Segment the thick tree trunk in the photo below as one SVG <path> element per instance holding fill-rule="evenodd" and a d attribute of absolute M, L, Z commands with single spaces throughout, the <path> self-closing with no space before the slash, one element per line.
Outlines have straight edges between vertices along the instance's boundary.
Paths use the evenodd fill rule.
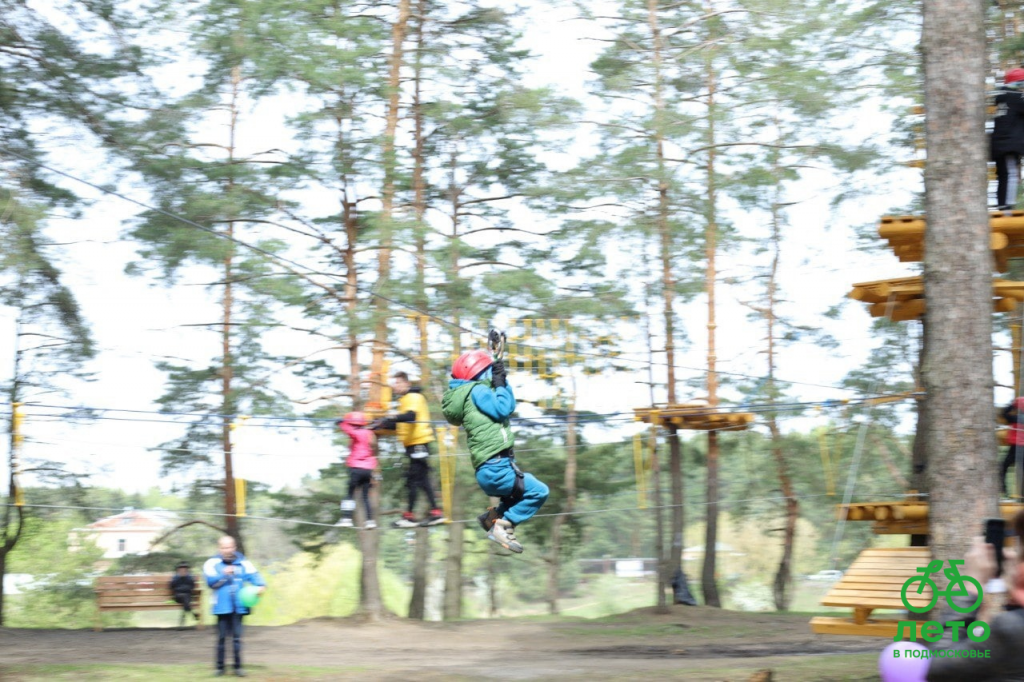
<path fill-rule="evenodd" d="M 463 542 L 465 523 L 450 523 L 449 527 L 449 541 L 446 562 L 443 614 L 444 620 L 454 620 L 462 617 L 462 594 L 463 584 L 462 569 L 464 550 Z M 460 278 L 460 257 L 458 241 L 460 222 L 459 187 L 457 182 L 458 150 L 454 145 L 450 155 L 449 167 L 450 217 L 451 223 L 450 272 L 456 284 Z M 454 324 L 452 328 L 453 353 L 457 356 L 462 353 L 461 336 L 461 327 L 462 311 L 458 301 L 453 300 L 449 303 L 455 308 L 452 314 Z M 454 520 L 461 520 L 463 512 L 463 493 L 458 483 L 458 477 L 454 476 L 452 481 L 451 500 L 451 515 Z"/>
<path fill-rule="evenodd" d="M 677 403 L 676 389 L 674 340 L 675 328 L 674 304 L 675 284 L 672 263 L 673 251 L 671 237 L 669 190 L 664 144 L 665 106 L 663 88 L 663 41 L 658 14 L 659 5 L 657 0 L 647 0 L 648 27 L 651 33 L 653 49 L 652 62 L 654 70 L 654 136 L 657 165 L 658 198 L 657 221 L 660 244 L 660 257 L 662 269 L 662 295 L 667 373 L 667 400 L 670 405 Z M 669 466 L 672 514 L 671 521 L 671 548 L 667 556 L 659 554 L 659 580 L 666 586 L 681 564 L 683 524 L 683 493 L 680 448 L 676 429 L 669 428 Z M 659 517 L 658 524 L 659 537 L 663 533 L 663 522 Z M 659 538 L 659 547 L 664 547 L 664 538 Z M 659 596 L 659 608 L 663 599 Z"/>
<path fill-rule="evenodd" d="M 428 571 L 430 552 L 430 532 L 428 527 L 418 527 L 415 532 L 415 545 L 413 565 L 412 595 L 410 601 L 408 618 L 416 620 L 424 620 L 427 587 L 429 578 Z"/>
<path fill-rule="evenodd" d="M 558 601 L 560 578 L 560 560 L 561 534 L 563 525 L 574 510 L 576 497 L 577 445 L 577 435 L 576 431 L 577 415 L 574 400 L 568 414 L 566 440 L 566 459 L 564 477 L 564 500 L 563 513 L 553 518 L 550 545 L 550 554 L 548 566 L 548 598 L 549 612 L 554 615 L 559 613 Z"/>
<path fill-rule="evenodd" d="M 16 546 L 20 538 L 24 525 L 24 512 L 22 507 L 6 507 L 4 515 L 4 524 L 0 538 L 0 589 L 0 628 L 5 624 L 5 595 L 3 581 L 6 572 L 7 558 Z M 14 499 L 15 489 L 14 477 L 12 473 L 9 483 L 9 499 Z"/>
<path fill-rule="evenodd" d="M 924 0 L 923 38 L 927 155 L 925 175 L 927 221 L 924 271 L 925 293 L 928 304 L 927 345 L 922 374 L 928 396 L 924 442 L 930 495 L 929 524 L 934 558 L 961 559 L 981 530 L 982 519 L 998 514 L 997 464 L 992 409 L 993 402 L 991 293 L 993 264 L 986 196 L 985 88 L 986 60 L 984 5 L 980 0 Z"/>
<path fill-rule="evenodd" d="M 378 561 L 380 530 L 358 530 L 362 564 L 360 587 L 359 615 L 368 621 L 375 622 L 382 620 L 386 613 L 382 599 L 377 565 Z M 379 508 L 379 483 L 374 482 L 370 496 L 370 503 L 376 518 Z M 357 516 L 361 528 L 366 522 L 365 511 L 360 504 Z"/>
<path fill-rule="evenodd" d="M 10 419 L 8 423 L 9 447 L 7 498 L 10 503 L 14 503 L 19 497 L 17 472 L 20 465 L 19 456 L 21 438 L 20 427 L 16 425 L 16 409 L 22 399 L 22 355 L 23 351 L 21 342 L 24 308 L 19 305 L 14 342 L 14 354 L 12 378 L 8 394 L 11 410 Z M 3 581 L 6 574 L 7 557 L 15 548 L 21 536 L 24 525 L 24 507 L 4 505 L 1 516 L 3 521 L 0 531 L 0 627 L 4 626 L 5 618 Z"/>
<path fill-rule="evenodd" d="M 717 84 L 715 68 L 710 54 L 705 49 L 706 85 L 707 89 L 708 151 L 706 170 L 707 180 L 706 271 L 706 289 L 708 300 L 708 324 L 707 386 L 709 404 L 713 407 L 718 406 L 716 363 L 716 301 L 715 297 L 716 281 L 717 226 L 716 159 L 715 147 L 716 143 L 715 121 L 716 109 L 715 97 Z M 711 430 L 708 434 L 707 470 L 707 511 L 704 560 L 702 572 L 702 587 L 705 604 L 714 607 L 721 607 L 716 578 L 716 558 L 718 507 L 718 469 L 719 447 L 717 432 Z M 710 14 L 713 8 L 708 2 L 705 10 Z"/>
<path fill-rule="evenodd" d="M 773 583 L 773 598 L 777 610 L 784 611 L 788 610 L 791 600 L 792 565 L 799 508 L 786 457 L 775 411 L 769 414 L 768 424 L 771 438 L 772 455 L 775 461 L 782 494 L 785 500 L 785 519 L 783 535 L 783 550 Z M 783 201 L 781 178 L 780 155 L 777 149 L 772 152 L 775 189 L 772 205 L 772 234 L 771 239 L 773 254 L 767 285 L 767 304 L 766 317 L 767 329 L 768 403 L 774 407 L 778 394 L 775 380 L 776 358 L 776 312 L 778 300 L 778 276 L 781 254 L 783 216 L 781 212 Z M 780 133 L 777 139 L 778 147 L 782 148 L 784 141 Z"/>
<path fill-rule="evenodd" d="M 654 547 L 657 564 L 656 595 L 657 613 L 665 613 L 669 611 L 666 595 L 669 585 L 669 581 L 666 574 L 666 564 L 664 552 L 664 509 L 662 505 L 662 495 L 660 475 L 660 465 L 658 460 L 655 440 L 658 426 L 652 424 L 650 431 L 651 446 L 647 465 L 643 469 L 651 472 L 652 497 L 654 503 L 652 507 L 656 529 Z M 646 336 L 648 355 L 648 385 L 652 408 L 655 404 L 654 386 L 655 388 L 653 335 L 651 327 L 651 314 L 646 315 Z M 634 555 L 638 554 L 640 541 L 639 532 L 635 530 L 633 535 Z M 649 286 L 645 295 L 645 308 L 649 310 Z M 647 263 L 645 259 L 645 272 Z"/>
<path fill-rule="evenodd" d="M 487 575 L 489 611 L 490 618 L 496 618 L 500 616 L 500 606 L 498 584 L 498 564 L 499 558 L 493 551 L 489 551 L 487 561 Z"/>
<path fill-rule="evenodd" d="M 462 568 L 464 552 L 464 535 L 465 523 L 453 523 L 448 526 L 449 531 L 448 550 L 446 559 L 445 588 L 443 607 L 443 620 L 456 620 L 462 618 L 462 597 L 463 581 Z M 453 481 L 451 513 L 454 519 L 461 519 L 463 512 L 462 496 L 460 487 Z"/>
<path fill-rule="evenodd" d="M 667 435 L 669 450 L 669 463 L 671 494 L 671 506 L 670 544 L 666 560 L 666 579 L 670 581 L 675 579 L 682 567 L 682 556 L 684 537 L 684 511 L 683 460 L 681 443 L 676 429 L 670 428 Z M 675 602 L 673 593 L 673 604 Z"/>
<path fill-rule="evenodd" d="M 799 515 L 799 508 L 791 478 L 789 474 L 776 418 L 772 416 L 768 421 L 772 442 L 772 453 L 775 460 L 782 493 L 785 500 L 785 519 L 783 537 L 783 553 L 773 583 L 773 598 L 777 610 L 784 611 L 788 610 L 792 597 L 790 590 L 792 579 L 792 562 L 795 544 L 796 526 Z"/>
<path fill-rule="evenodd" d="M 345 293 L 349 335 L 347 346 L 349 358 L 349 384 L 353 402 L 353 409 L 361 409 L 363 402 L 361 375 L 361 364 L 359 358 L 359 342 L 357 331 L 356 311 L 358 304 L 358 273 L 355 258 L 358 243 L 358 223 L 356 203 L 342 196 L 343 223 L 346 234 L 346 247 L 344 253 L 344 260 L 346 271 Z"/>
<path fill-rule="evenodd" d="M 916 416 L 916 423 L 915 436 L 913 443 L 911 461 L 910 490 L 915 490 L 922 495 L 926 495 L 928 491 L 926 436 L 928 429 L 927 419 L 929 414 L 926 406 L 927 400 L 927 395 L 915 400 Z M 925 360 L 927 344 L 927 315 L 923 315 L 921 319 L 922 331 L 922 341 L 917 366 L 914 373 L 915 379 L 915 388 L 924 387 L 924 380 L 922 376 L 922 370 Z M 910 546 L 928 546 L 928 534 L 916 534 L 910 537 Z"/>
<path fill-rule="evenodd" d="M 708 435 L 707 476 L 706 488 L 707 500 L 707 510 L 704 559 L 702 569 L 702 590 L 705 606 L 721 607 L 716 578 L 717 568 L 717 554 L 716 550 L 717 538 L 718 509 L 719 489 L 719 452 L 718 433 L 712 430 Z"/>
<path fill-rule="evenodd" d="M 410 12 L 410 0 L 398 0 L 398 15 L 392 25 L 392 48 L 389 64 L 388 89 L 388 103 L 386 112 L 382 154 L 384 175 L 381 196 L 380 230 L 381 234 L 378 255 L 377 289 L 384 287 L 390 278 L 392 256 L 396 161 L 396 151 L 395 140 L 400 110 L 400 78 L 404 55 L 404 44 Z M 375 332 L 370 371 L 371 391 L 379 392 L 388 381 L 383 371 L 389 331 L 387 315 L 388 303 L 379 297 L 372 301 L 375 313 Z M 379 399 L 371 402 L 379 403 Z"/>
<path fill-rule="evenodd" d="M 416 50 L 414 64 L 414 94 L 412 106 L 414 125 L 413 175 L 412 182 L 414 192 L 413 207 L 415 216 L 416 274 L 417 305 L 421 311 L 426 312 L 428 305 L 425 282 L 426 258 L 425 220 L 426 202 L 424 172 L 424 136 L 421 100 L 422 54 L 424 47 L 424 27 L 427 9 L 425 0 L 419 0 L 417 4 L 417 18 L 415 26 Z M 430 533 L 429 528 L 421 527 L 416 530 L 413 569 L 413 586 L 409 608 L 409 619 L 425 620 L 427 586 L 429 581 Z M 420 315 L 417 320 L 419 339 L 418 363 L 420 382 L 426 395 L 430 395 L 430 376 L 427 319 Z"/>
<path fill-rule="evenodd" d="M 657 428 L 652 426 L 651 434 L 650 463 L 652 483 L 652 498 L 655 515 L 656 530 L 655 537 L 655 550 L 658 561 L 658 570 L 656 612 L 662 614 L 670 612 L 666 594 L 670 580 L 667 573 L 667 564 L 664 543 L 664 512 L 660 461 L 656 441 Z"/>
<path fill-rule="evenodd" d="M 235 538 L 239 549 L 244 549 L 238 522 L 233 466 L 231 429 L 232 415 L 235 411 L 234 398 L 232 393 L 233 361 L 231 353 L 232 314 L 233 304 L 233 262 L 234 250 L 232 244 L 228 249 L 223 262 L 224 268 L 224 287 L 222 301 L 222 350 L 221 385 L 222 443 L 224 470 L 224 484 L 225 524 L 231 536 Z M 237 128 L 239 87 L 241 80 L 241 71 L 239 65 L 232 68 L 232 95 L 231 99 L 228 155 L 229 169 L 234 169 L 235 136 Z M 229 242 L 234 236 L 234 220 L 227 222 L 226 232 Z M 229 193 L 233 190 L 234 184 L 233 176 L 229 175 L 228 182 Z"/>

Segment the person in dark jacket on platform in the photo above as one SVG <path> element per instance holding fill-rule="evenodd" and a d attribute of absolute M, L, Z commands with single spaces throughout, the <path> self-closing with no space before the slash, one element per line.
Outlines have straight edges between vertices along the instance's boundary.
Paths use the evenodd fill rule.
<path fill-rule="evenodd" d="M 1005 83 L 995 98 L 996 111 L 991 139 L 991 159 L 996 163 L 997 177 L 997 210 L 1012 210 L 1016 203 L 1021 167 L 1021 158 L 1024 153 L 1024 90 L 1024 68 L 1017 68 L 1008 71 L 1004 78 Z"/>
<path fill-rule="evenodd" d="M 186 562 L 180 562 L 176 567 L 175 575 L 172 578 L 170 585 L 173 600 L 182 606 L 183 612 L 181 624 L 184 625 L 186 615 L 192 615 L 197 622 L 200 617 L 198 612 L 193 611 L 192 606 L 192 598 L 196 583 L 194 578 L 190 572 L 190 565 Z"/>

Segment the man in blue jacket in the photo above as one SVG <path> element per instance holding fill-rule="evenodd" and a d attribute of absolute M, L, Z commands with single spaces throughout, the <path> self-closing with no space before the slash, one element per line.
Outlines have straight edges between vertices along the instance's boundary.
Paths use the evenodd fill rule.
<path fill-rule="evenodd" d="M 258 587 L 261 594 L 265 589 L 266 583 L 253 564 L 237 551 L 235 539 L 230 536 L 223 536 L 218 542 L 218 554 L 205 562 L 203 572 L 208 585 L 213 591 L 213 614 L 217 616 L 218 624 L 218 640 L 216 654 L 217 676 L 223 676 L 225 672 L 225 640 L 231 634 L 233 641 L 235 675 L 241 677 L 245 676 L 241 661 L 242 618 L 249 613 L 249 609 L 239 602 L 239 591 L 247 581 Z"/>

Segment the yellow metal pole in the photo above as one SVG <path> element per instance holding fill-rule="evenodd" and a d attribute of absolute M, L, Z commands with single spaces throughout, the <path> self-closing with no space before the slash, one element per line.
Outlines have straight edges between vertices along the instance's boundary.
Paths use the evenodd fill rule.
<path fill-rule="evenodd" d="M 380 399 L 382 410 L 389 411 L 392 400 L 392 389 L 388 380 L 390 373 L 390 361 L 385 360 L 382 364 L 382 369 L 380 379 Z"/>
<path fill-rule="evenodd" d="M 532 339 L 532 320 L 528 318 L 523 320 L 524 328 L 524 336 L 526 348 L 525 349 L 525 368 L 527 372 L 532 372 L 532 358 L 534 350 L 533 348 L 529 347 Z"/>
<path fill-rule="evenodd" d="M 236 508 L 236 517 L 242 517 L 246 516 L 246 480 L 239 478 L 235 478 Z"/>
<path fill-rule="evenodd" d="M 244 479 L 235 477 L 234 480 L 236 517 L 243 517 L 247 514 L 245 512 L 246 498 L 246 484 Z M 248 421 L 251 417 L 248 415 L 238 415 L 232 422 L 229 427 L 232 432 L 236 431 Z M 236 458 L 238 453 L 236 452 Z"/>
<path fill-rule="evenodd" d="M 442 505 L 449 524 L 452 514 L 452 505 L 454 481 L 457 461 L 456 456 L 458 432 L 457 427 L 450 427 L 446 429 L 435 429 L 436 439 L 438 443 L 441 469 Z"/>
<path fill-rule="evenodd" d="M 660 414 L 658 410 L 652 410 L 650 414 L 651 416 L 651 427 L 649 433 L 648 443 L 649 447 L 649 457 L 646 468 L 647 471 L 653 471 L 655 458 L 657 453 L 657 431 L 659 424 Z"/>
<path fill-rule="evenodd" d="M 13 489 L 15 506 L 22 507 L 25 503 L 23 491 L 20 482 L 20 455 L 23 438 L 22 427 L 24 418 L 24 414 L 22 410 L 22 403 L 16 401 L 12 406 L 12 441 L 13 445 L 12 460 L 12 477 L 14 482 Z"/>
<path fill-rule="evenodd" d="M 572 331 L 568 319 L 565 322 L 565 362 L 567 366 L 571 366 L 575 360 L 573 352 L 572 339 Z"/>

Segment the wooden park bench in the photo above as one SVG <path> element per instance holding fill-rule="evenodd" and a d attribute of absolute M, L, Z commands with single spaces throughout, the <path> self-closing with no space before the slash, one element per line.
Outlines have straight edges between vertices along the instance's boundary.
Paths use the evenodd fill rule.
<path fill-rule="evenodd" d="M 901 599 L 901 590 L 907 579 L 917 575 L 916 569 L 927 565 L 931 558 L 930 547 L 869 548 L 862 552 L 842 577 L 821 601 L 822 606 L 850 608 L 853 614 L 843 617 L 815 617 L 810 621 L 812 631 L 819 634 L 875 636 L 893 639 L 897 634 L 899 620 L 908 621 L 912 619 Z M 926 606 L 932 598 L 930 587 L 920 595 L 908 594 L 909 603 L 916 608 Z M 871 618 L 873 611 L 883 609 L 903 612 L 892 616 Z M 916 591 L 916 582 L 910 592 Z"/>
<path fill-rule="evenodd" d="M 97 578 L 94 587 L 97 597 L 98 612 L 121 611 L 165 610 L 182 610 L 181 605 L 174 601 L 170 586 L 172 574 L 159 574 L 143 576 L 117 576 Z M 202 613 L 201 577 L 196 579 L 196 586 L 193 592 L 192 609 L 198 613 Z M 97 620 L 94 630 L 103 630 L 101 617 L 97 614 Z M 202 630 L 201 622 L 196 626 Z"/>

